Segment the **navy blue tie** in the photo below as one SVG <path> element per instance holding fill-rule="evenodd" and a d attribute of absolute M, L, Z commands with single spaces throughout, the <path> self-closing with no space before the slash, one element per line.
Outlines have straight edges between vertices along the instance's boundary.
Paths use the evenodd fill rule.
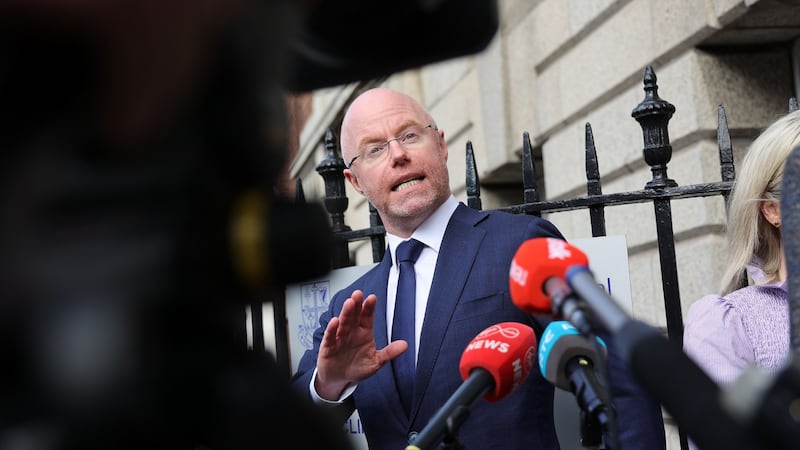
<path fill-rule="evenodd" d="M 392 330 L 392 341 L 401 339 L 408 341 L 409 347 L 405 352 L 392 361 L 395 377 L 406 414 L 409 413 L 413 393 L 415 372 L 415 318 L 416 286 L 414 264 L 424 247 L 421 242 L 413 239 L 403 242 L 396 248 L 399 273 L 394 316 Z"/>

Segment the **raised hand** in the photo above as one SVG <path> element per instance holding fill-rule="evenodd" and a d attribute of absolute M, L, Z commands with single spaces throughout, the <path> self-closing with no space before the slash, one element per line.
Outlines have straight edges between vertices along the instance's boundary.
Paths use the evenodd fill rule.
<path fill-rule="evenodd" d="M 402 340 L 393 342 L 380 350 L 376 349 L 376 343 L 374 337 L 374 316 L 377 297 L 372 293 L 364 299 L 364 293 L 356 289 L 344 303 L 340 315 L 330 320 L 321 341 L 317 364 L 317 374 L 315 382 L 315 389 L 322 398 L 329 400 L 338 400 L 347 387 L 371 376 L 387 363 L 408 349 L 408 343 Z"/>

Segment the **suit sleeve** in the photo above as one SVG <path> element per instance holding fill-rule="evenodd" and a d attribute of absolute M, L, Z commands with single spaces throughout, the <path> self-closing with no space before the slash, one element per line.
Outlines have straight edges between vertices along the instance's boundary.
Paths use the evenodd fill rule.
<path fill-rule="evenodd" d="M 534 220 L 529 223 L 526 231 L 527 239 L 546 237 L 558 238 L 559 239 L 566 240 L 563 235 L 553 223 L 545 219 L 534 216 Z"/>
<path fill-rule="evenodd" d="M 341 309 L 341 305 L 347 297 L 344 293 L 347 289 L 337 292 L 337 294 L 330 300 L 328 310 L 321 314 L 319 320 L 319 325 L 315 330 L 313 334 L 313 344 L 312 348 L 305 351 L 299 362 L 297 370 L 291 378 L 291 387 L 303 398 L 309 401 L 313 401 L 310 390 L 310 384 L 315 371 L 319 352 L 320 344 L 326 328 L 331 319 L 336 316 Z M 341 404 L 335 406 L 325 405 L 324 408 L 333 410 L 332 413 L 343 422 L 356 410 L 351 396 Z"/>

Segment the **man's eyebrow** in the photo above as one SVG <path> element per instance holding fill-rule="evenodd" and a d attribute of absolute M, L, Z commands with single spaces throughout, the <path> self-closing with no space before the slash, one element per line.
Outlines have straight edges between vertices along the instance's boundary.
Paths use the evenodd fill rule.
<path fill-rule="evenodd" d="M 414 119 L 407 119 L 399 126 L 393 136 L 389 137 L 383 137 L 377 138 L 373 137 L 361 139 L 358 143 L 359 148 L 364 145 L 367 144 L 379 143 L 384 142 L 388 139 L 396 138 L 398 134 L 400 134 L 405 130 L 413 126 L 420 126 L 420 123 Z"/>

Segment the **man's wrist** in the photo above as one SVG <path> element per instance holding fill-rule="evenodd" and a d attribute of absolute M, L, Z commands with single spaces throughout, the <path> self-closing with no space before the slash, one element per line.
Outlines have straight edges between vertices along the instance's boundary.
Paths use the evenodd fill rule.
<path fill-rule="evenodd" d="M 344 384 L 344 387 L 339 390 L 339 395 L 335 396 L 331 395 L 330 397 L 336 397 L 336 400 L 331 400 L 324 397 L 325 393 L 321 393 L 317 388 L 318 374 L 318 370 L 315 368 L 311 378 L 309 388 L 311 396 L 315 403 L 335 405 L 340 404 L 352 394 L 357 386 L 357 384 L 351 383 Z"/>

